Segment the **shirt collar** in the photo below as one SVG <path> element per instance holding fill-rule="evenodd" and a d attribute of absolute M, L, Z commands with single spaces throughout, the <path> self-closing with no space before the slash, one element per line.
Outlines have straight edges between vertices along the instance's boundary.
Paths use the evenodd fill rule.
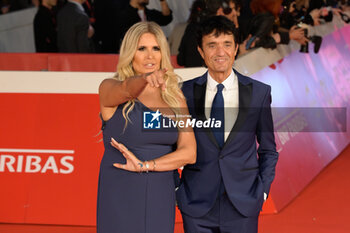
<path fill-rule="evenodd" d="M 229 90 L 234 88 L 234 84 L 236 79 L 237 79 L 236 74 L 231 69 L 231 74 L 221 83 L 223 84 L 225 88 L 223 89 Z M 217 86 L 219 83 L 211 77 L 211 76 L 208 71 L 207 88 L 207 89 L 215 91 L 217 90 Z"/>
<path fill-rule="evenodd" d="M 85 12 L 84 8 L 83 8 L 82 4 L 79 3 L 71 0 L 67 0 L 70 2 L 76 5 L 81 11 Z"/>

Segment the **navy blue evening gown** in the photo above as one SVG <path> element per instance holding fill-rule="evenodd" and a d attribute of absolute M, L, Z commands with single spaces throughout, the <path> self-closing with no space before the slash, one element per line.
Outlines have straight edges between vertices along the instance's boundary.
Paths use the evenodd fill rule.
<path fill-rule="evenodd" d="M 105 150 L 100 167 L 98 194 L 97 219 L 97 233 L 173 233 L 174 229 L 175 213 L 175 189 L 173 171 L 141 173 L 125 171 L 114 167 L 112 163 L 125 163 L 125 159 L 121 153 L 115 148 L 110 145 L 111 137 L 123 144 L 131 151 L 142 161 L 154 159 L 173 151 L 173 145 L 177 142 L 178 134 L 177 130 L 157 129 L 159 130 L 148 130 L 142 129 L 143 125 L 143 111 L 152 111 L 145 106 L 141 102 L 135 101 L 135 107 L 129 114 L 130 121 L 124 131 L 125 120 L 122 115 L 122 109 L 124 105 L 120 105 L 117 109 L 112 118 L 107 121 L 103 121 L 103 138 Z M 150 161 L 150 168 L 154 164 Z"/>

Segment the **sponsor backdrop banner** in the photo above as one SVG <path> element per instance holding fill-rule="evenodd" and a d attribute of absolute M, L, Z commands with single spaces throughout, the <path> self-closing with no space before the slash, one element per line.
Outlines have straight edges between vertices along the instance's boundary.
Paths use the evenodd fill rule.
<path fill-rule="evenodd" d="M 93 225 L 95 221 L 98 174 L 98 167 L 103 151 L 102 136 L 98 135 L 101 125 L 99 117 L 99 109 L 98 96 L 94 94 L 8 94 L 0 93 L 1 120 L 0 129 L 0 183 L 1 187 L 0 198 L 0 222 L 21 223 L 34 223 L 80 225 Z"/>

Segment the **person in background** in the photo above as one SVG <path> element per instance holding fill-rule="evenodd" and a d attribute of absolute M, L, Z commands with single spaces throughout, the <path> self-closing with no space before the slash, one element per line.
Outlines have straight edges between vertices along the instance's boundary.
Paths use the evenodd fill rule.
<path fill-rule="evenodd" d="M 260 47 L 273 49 L 277 47 L 277 44 L 288 44 L 291 39 L 296 40 L 298 43 L 303 44 L 307 43 L 308 40 L 305 35 L 303 29 L 296 26 L 294 26 L 287 30 L 283 30 L 278 26 L 279 17 L 282 7 L 282 0 L 252 0 L 250 4 L 251 9 L 254 15 L 250 22 L 249 27 L 247 32 L 249 33 L 248 37 L 244 42 L 246 49 L 255 48 Z"/>
<path fill-rule="evenodd" d="M 82 5 L 86 14 L 87 14 L 89 18 L 89 22 L 91 26 L 91 27 L 94 31 L 89 41 L 93 43 L 94 52 L 96 53 L 100 53 L 101 51 L 101 46 L 100 46 L 96 31 L 96 19 L 95 0 L 86 0 Z"/>
<path fill-rule="evenodd" d="M 57 17 L 57 37 L 58 51 L 64 53 L 91 53 L 94 51 L 93 44 L 90 40 L 94 33 L 94 28 L 90 25 L 88 16 L 87 16 L 82 5 L 86 0 L 68 0 L 66 4 L 59 10 Z"/>
<path fill-rule="evenodd" d="M 82 5 L 86 14 L 88 15 L 90 24 L 93 25 L 95 22 L 96 21 L 95 16 L 95 1 L 93 0 L 86 0 Z"/>
<path fill-rule="evenodd" d="M 9 0 L 10 8 L 10 12 L 16 11 L 19 10 L 25 9 L 29 7 L 30 7 L 32 2 L 29 0 Z"/>
<path fill-rule="evenodd" d="M 169 44 L 172 56 L 173 55 L 177 55 L 179 49 L 180 43 L 186 29 L 187 25 L 192 23 L 194 22 L 198 23 L 200 20 L 200 15 L 203 10 L 204 10 L 205 6 L 205 1 L 203 0 L 195 0 L 192 4 L 190 11 L 190 14 L 187 22 L 185 23 L 181 23 L 175 26 L 171 34 L 168 39 Z"/>
<path fill-rule="evenodd" d="M 120 55 L 115 78 L 105 80 L 100 84 L 99 91 L 101 116 L 103 120 L 103 138 L 105 151 L 100 166 L 97 217 L 97 233 L 173 233 L 175 218 L 175 189 L 174 170 L 188 164 L 196 162 L 196 143 L 192 128 L 174 128 L 170 129 L 162 127 L 149 129 L 144 127 L 146 114 L 150 117 L 148 123 L 153 124 L 160 124 L 162 118 L 168 120 L 187 119 L 188 111 L 184 97 L 179 86 L 178 79 L 171 64 L 169 49 L 166 38 L 161 28 L 155 22 L 139 22 L 131 27 L 126 34 L 121 45 Z"/>
<path fill-rule="evenodd" d="M 277 21 L 282 5 L 282 0 L 252 0 L 250 4 L 251 9 L 254 16 L 253 17 L 250 22 L 248 33 L 252 36 L 250 40 L 254 42 L 248 42 L 249 48 L 255 47 L 272 48 L 276 48 L 277 43 L 284 43 L 288 44 L 289 40 L 288 33 L 278 33 L 277 30 L 276 19 Z"/>
<path fill-rule="evenodd" d="M 5 13 L 21 10 L 26 9 L 26 8 L 39 5 L 38 0 L 0 0 L 0 14 L 7 14 Z"/>
<path fill-rule="evenodd" d="M 35 42 L 36 52 L 58 52 L 57 45 L 57 39 L 56 16 L 56 12 L 53 8 L 57 5 L 57 0 L 39 0 L 39 7 L 37 12 L 34 18 L 34 24 L 33 22 L 34 30 L 34 36 Z"/>
<path fill-rule="evenodd" d="M 96 34 L 95 32 L 95 40 L 97 45 L 96 50 L 100 53 L 117 53 L 119 48 L 119 33 L 120 23 L 118 17 L 123 9 L 128 5 L 130 0 L 95 0 L 94 2 L 95 16 L 96 20 L 95 25 Z"/>
<path fill-rule="evenodd" d="M 9 12 L 10 10 L 10 4 L 9 0 L 0 0 L 0 10 L 1 8 L 0 14 L 5 14 Z"/>
<path fill-rule="evenodd" d="M 197 160 L 195 164 L 186 165 L 182 172 L 180 185 L 176 193 L 179 208 L 182 214 L 185 233 L 257 233 L 259 212 L 269 193 L 270 187 L 275 175 L 275 169 L 278 158 L 274 136 L 274 130 L 271 109 L 271 87 L 241 74 L 232 68 L 238 48 L 236 27 L 233 22 L 222 16 L 214 16 L 202 22 L 197 35 L 198 49 L 209 70 L 202 76 L 185 82 L 182 87 L 191 116 L 196 119 L 216 120 L 222 122 L 218 126 L 204 131 L 194 128 L 197 144 Z"/>
<path fill-rule="evenodd" d="M 129 4 L 120 12 L 118 19 L 120 27 L 117 41 L 118 47 L 126 32 L 131 26 L 138 22 L 152 21 L 155 22 L 161 26 L 165 26 L 169 24 L 173 19 L 172 12 L 169 8 L 166 0 L 159 0 L 161 7 L 161 11 L 156 10 L 152 9 L 148 9 L 147 6 L 149 4 L 149 0 L 130 0 Z"/>

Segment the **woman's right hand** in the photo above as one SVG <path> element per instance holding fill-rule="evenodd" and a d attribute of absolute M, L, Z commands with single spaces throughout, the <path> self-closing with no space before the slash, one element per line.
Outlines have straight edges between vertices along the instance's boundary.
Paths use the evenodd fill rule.
<path fill-rule="evenodd" d="M 101 109 L 101 112 L 104 119 L 109 119 L 109 117 L 105 118 L 104 109 L 111 108 L 114 113 L 115 107 L 130 100 L 137 98 L 147 85 L 149 85 L 152 87 L 163 88 L 161 89 L 165 91 L 166 85 L 164 77 L 168 69 L 162 69 L 153 72 L 139 75 L 128 78 L 123 81 L 121 81 L 114 79 L 107 79 L 103 80 L 99 87 L 99 93 Z"/>
<path fill-rule="evenodd" d="M 160 88 L 164 91 L 166 88 L 166 84 L 164 78 L 165 74 L 167 71 L 167 69 L 163 68 L 165 69 L 162 69 L 155 71 L 151 73 L 144 74 L 144 77 L 149 85 L 152 87 L 162 87 Z"/>
<path fill-rule="evenodd" d="M 130 151 L 122 144 L 116 141 L 115 139 L 111 138 L 111 145 L 120 151 L 125 158 L 126 159 L 126 163 L 124 164 L 118 163 L 114 163 L 113 166 L 117 168 L 129 171 L 136 172 L 142 172 L 144 168 L 142 167 L 144 166 L 142 162 Z"/>

